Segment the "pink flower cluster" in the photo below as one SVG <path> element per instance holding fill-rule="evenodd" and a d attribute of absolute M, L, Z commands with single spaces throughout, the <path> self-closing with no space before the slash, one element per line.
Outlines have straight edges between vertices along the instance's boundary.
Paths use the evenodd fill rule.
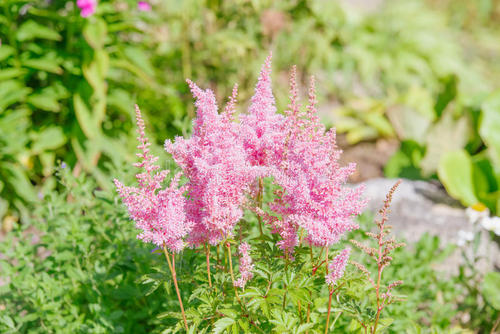
<path fill-rule="evenodd" d="M 168 170 L 158 171 L 159 167 L 154 163 L 159 159 L 149 153 L 149 141 L 145 134 L 145 126 L 139 109 L 136 105 L 136 116 L 139 135 L 138 139 L 139 143 L 138 149 L 142 152 L 136 155 L 141 158 L 141 162 L 134 164 L 145 171 L 136 175 L 139 187 L 126 187 L 115 178 L 114 182 L 120 195 L 128 209 L 130 217 L 136 222 L 136 227 L 143 230 L 137 237 L 145 242 L 151 242 L 160 247 L 166 246 L 173 252 L 180 252 L 185 246 L 184 239 L 192 228 L 192 223 L 186 219 L 185 209 L 186 205 L 186 199 L 183 194 L 186 188 L 178 186 L 180 173 L 174 177 L 166 189 L 162 189 L 161 184 L 168 174 Z"/>
<path fill-rule="evenodd" d="M 77 0 L 77 6 L 79 7 L 81 11 L 80 15 L 85 18 L 86 17 L 92 16 L 95 12 L 97 8 L 97 0 Z"/>
<path fill-rule="evenodd" d="M 350 248 L 346 248 L 338 255 L 328 264 L 329 273 L 325 277 L 326 283 L 331 286 L 335 284 L 337 280 L 343 276 L 345 268 L 346 267 L 350 252 Z"/>
<path fill-rule="evenodd" d="M 271 177 L 279 189 L 275 193 L 275 200 L 269 204 L 270 213 L 261 208 L 253 208 L 280 237 L 279 246 L 290 255 L 299 241 L 299 235 L 303 235 L 305 241 L 315 246 L 328 246 L 337 242 L 342 234 L 357 227 L 353 219 L 362 209 L 364 203 L 361 199 L 362 188 L 349 188 L 345 186 L 348 177 L 355 169 L 354 163 L 342 168 L 338 162 L 341 151 L 336 149 L 334 130 L 327 131 L 320 121 L 317 112 L 313 78 L 309 93 L 309 103 L 305 111 L 301 111 L 299 103 L 295 69 L 291 73 L 291 102 L 284 114 L 277 113 L 271 86 L 271 55 L 262 68 L 248 113 L 240 115 L 238 123 L 234 118 L 237 89 L 236 85 L 224 111 L 219 114 L 215 96 L 211 90 L 203 90 L 188 80 L 189 85 L 196 100 L 197 117 L 193 122 L 193 135 L 189 138 L 176 137 L 174 142 L 166 141 L 165 148 L 173 157 L 188 182 L 178 190 L 176 178 L 167 190 L 160 190 L 160 183 L 167 175 L 162 172 L 151 176 L 154 159 L 145 152 L 144 126 L 141 119 L 139 125 L 143 163 L 138 166 L 147 168 L 139 178 L 139 188 L 126 188 L 117 183 L 118 188 L 134 219 L 143 231 L 140 238 L 158 244 L 165 243 L 178 251 L 185 240 L 193 247 L 207 242 L 213 245 L 230 236 L 243 215 L 243 207 L 252 201 L 247 201 L 248 197 L 255 197 L 259 178 Z M 165 235 L 167 221 L 171 222 L 172 236 Z"/>
<path fill-rule="evenodd" d="M 253 276 L 252 269 L 253 271 L 254 266 L 252 262 L 252 259 L 249 254 L 250 247 L 248 243 L 244 242 L 239 245 L 239 253 L 240 257 L 239 258 L 240 264 L 239 268 L 240 274 L 240 278 L 235 282 L 235 286 L 242 288 L 244 288 L 246 284 Z"/>
<path fill-rule="evenodd" d="M 309 94 L 309 106 L 301 113 L 298 98 L 295 67 L 292 72 L 289 110 L 285 111 L 286 118 L 276 113 L 270 82 L 270 56 L 261 72 L 248 116 L 242 117 L 242 122 L 245 135 L 245 148 L 252 164 L 268 166 L 269 174 L 282 189 L 275 194 L 275 201 L 269 205 L 272 211 L 282 217 L 280 219 L 261 212 L 265 219 L 282 238 L 278 245 L 290 254 L 298 242 L 298 231 L 300 227 L 307 233 L 306 240 L 316 246 L 327 246 L 337 242 L 344 232 L 357 228 L 353 218 L 360 213 L 365 203 L 361 199 L 362 187 L 352 189 L 344 186 L 348 178 L 355 170 L 355 163 L 341 168 L 338 162 L 341 152 L 335 148 L 335 130 L 325 131 L 324 125 L 320 122 L 316 108 L 316 100 L 314 82 L 312 77 Z"/>
<path fill-rule="evenodd" d="M 192 82 L 187 80 L 192 92 L 196 99 L 197 117 L 193 124 L 193 135 L 188 139 L 177 137 L 174 143 L 167 140 L 165 144 L 166 151 L 172 154 L 173 158 L 181 168 L 188 181 L 186 185 L 189 200 L 186 207 L 186 213 L 189 220 L 194 222 L 193 230 L 189 237 L 189 241 L 195 246 L 206 242 L 215 245 L 224 238 L 231 236 L 234 228 L 243 215 L 242 207 L 248 187 L 256 177 L 254 169 L 249 166 L 239 137 L 240 125 L 232 121 L 237 90 L 235 89 L 228 105 L 222 114 L 218 113 L 215 97 L 212 91 L 201 89 Z"/>

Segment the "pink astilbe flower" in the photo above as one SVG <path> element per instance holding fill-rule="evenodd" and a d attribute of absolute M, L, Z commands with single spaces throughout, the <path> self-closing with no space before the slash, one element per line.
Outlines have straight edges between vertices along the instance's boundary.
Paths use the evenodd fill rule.
<path fill-rule="evenodd" d="M 284 131 L 284 117 L 276 112 L 275 100 L 272 92 L 271 81 L 271 61 L 272 55 L 270 54 L 262 67 L 251 103 L 247 114 L 240 116 L 241 126 L 241 133 L 244 147 L 251 165 L 268 167 L 272 165 L 276 165 L 281 158 L 282 148 L 282 144 L 285 139 L 286 134 Z"/>
<path fill-rule="evenodd" d="M 332 287 L 337 281 L 339 279 L 343 276 L 345 268 L 347 264 L 350 252 L 350 248 L 346 248 L 329 263 L 328 266 L 329 273 L 325 277 L 326 283 Z"/>
<path fill-rule="evenodd" d="M 218 114 L 216 101 L 213 92 L 209 90 L 202 90 L 192 82 L 188 80 L 192 92 L 196 100 L 197 116 L 193 123 L 193 133 L 191 138 L 187 139 L 178 136 L 173 143 L 167 140 L 164 147 L 173 157 L 188 179 L 187 190 L 189 199 L 186 207 L 189 220 L 195 222 L 189 240 L 193 246 L 206 242 L 214 245 L 224 238 L 231 235 L 234 227 L 243 215 L 242 205 L 245 199 L 245 194 L 256 175 L 253 169 L 248 165 L 245 152 L 241 141 L 239 124 L 232 121 L 237 91 L 235 86 L 228 105 L 223 114 Z"/>
<path fill-rule="evenodd" d="M 185 187 L 178 187 L 179 173 L 171 181 L 169 187 L 162 189 L 162 184 L 169 172 L 168 170 L 159 171 L 159 166 L 155 164 L 158 158 L 149 153 L 150 142 L 145 134 L 145 126 L 139 109 L 136 105 L 136 111 L 138 139 L 140 143 L 137 148 L 142 152 L 137 154 L 141 161 L 133 165 L 145 171 L 136 175 L 139 187 L 131 187 L 125 186 L 115 178 L 114 182 L 118 191 L 128 209 L 129 215 L 136 223 L 136 227 L 143 230 L 137 237 L 145 242 L 150 242 L 160 247 L 165 246 L 173 252 L 179 252 L 185 247 L 184 239 L 191 230 L 191 223 L 186 218 L 185 210 L 186 200 L 183 195 Z"/>
<path fill-rule="evenodd" d="M 80 15 L 85 18 L 93 15 L 95 12 L 97 8 L 97 0 L 77 0 L 77 5 L 80 9 L 81 10 Z"/>
<path fill-rule="evenodd" d="M 137 5 L 139 11 L 151 11 L 152 8 L 150 3 L 146 1 L 138 1 L 138 7 Z"/>
<path fill-rule="evenodd" d="M 255 268 L 252 262 L 252 259 L 249 254 L 250 246 L 247 242 L 242 242 L 239 247 L 239 260 L 240 266 L 239 264 L 240 277 L 234 284 L 234 285 L 243 289 L 247 283 L 253 276 L 252 270 Z"/>
<path fill-rule="evenodd" d="M 342 234 L 358 227 L 353 218 L 360 213 L 365 203 L 361 200 L 362 187 L 352 189 L 345 186 L 348 178 L 355 170 L 355 164 L 351 164 L 346 167 L 341 167 L 338 162 L 341 152 L 335 148 L 335 130 L 327 131 L 321 123 L 315 106 L 316 100 L 314 89 L 314 82 L 312 78 L 307 112 L 301 112 L 298 97 L 295 68 L 292 70 L 290 96 L 291 102 L 283 120 L 275 114 L 274 101 L 269 86 L 270 58 L 268 58 L 262 72 L 249 112 L 248 120 L 260 120 L 260 122 L 242 121 L 245 133 L 251 132 L 246 127 L 254 128 L 256 133 L 260 133 L 259 138 L 265 138 L 265 145 L 259 146 L 250 155 L 250 160 L 254 163 L 262 163 L 270 168 L 270 176 L 274 177 L 275 183 L 282 188 L 275 193 L 275 200 L 269 205 L 272 211 L 282 217 L 280 221 L 268 217 L 267 221 L 283 239 L 278 245 L 290 255 L 298 241 L 298 231 L 300 227 L 307 233 L 306 240 L 314 246 L 327 246 L 337 242 Z M 258 107 L 251 107 L 259 102 Z M 261 112 L 264 108 L 266 113 Z"/>

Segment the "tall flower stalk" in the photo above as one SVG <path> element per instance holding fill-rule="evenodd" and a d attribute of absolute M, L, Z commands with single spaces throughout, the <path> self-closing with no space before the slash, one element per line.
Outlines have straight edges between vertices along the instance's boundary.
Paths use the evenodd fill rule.
<path fill-rule="evenodd" d="M 381 218 L 375 221 L 378 229 L 377 233 L 367 232 L 365 234 L 376 242 L 376 248 L 360 243 L 354 240 L 350 240 L 352 244 L 373 259 L 377 265 L 377 272 L 375 281 L 372 279 L 371 274 L 366 267 L 359 263 L 352 261 L 355 266 L 364 273 L 370 283 L 375 291 L 376 299 L 376 314 L 374 323 L 369 328 L 364 324 L 362 324 L 365 330 L 369 329 L 371 334 L 375 334 L 378 326 L 382 310 L 388 305 L 401 300 L 401 299 L 392 295 L 392 289 L 404 283 L 399 280 L 391 283 L 386 286 L 382 286 L 382 276 L 384 268 L 391 264 L 392 258 L 389 254 L 395 249 L 406 245 L 403 243 L 399 243 L 392 237 L 387 237 L 390 233 L 392 226 L 386 224 L 388 220 L 389 210 L 393 195 L 401 181 L 399 180 L 390 190 L 387 195 L 382 208 L 379 212 Z"/>
<path fill-rule="evenodd" d="M 168 174 L 168 170 L 159 171 L 160 167 L 155 162 L 159 159 L 150 153 L 150 143 L 145 134 L 145 127 L 140 110 L 136 105 L 136 119 L 139 145 L 136 147 L 141 151 L 136 155 L 142 160 L 134 165 L 144 171 L 136 175 L 138 187 L 126 187 L 118 180 L 114 180 L 117 190 L 127 208 L 130 216 L 136 223 L 136 227 L 143 231 L 137 237 L 145 242 L 151 242 L 162 248 L 166 257 L 170 271 L 172 275 L 186 330 L 188 330 L 187 322 L 177 280 L 174 253 L 179 252 L 185 247 L 184 239 L 192 229 L 192 223 L 186 219 L 185 211 L 186 199 L 183 195 L 186 187 L 178 187 L 180 174 L 176 175 L 172 180 L 169 187 L 162 189 L 162 183 Z"/>

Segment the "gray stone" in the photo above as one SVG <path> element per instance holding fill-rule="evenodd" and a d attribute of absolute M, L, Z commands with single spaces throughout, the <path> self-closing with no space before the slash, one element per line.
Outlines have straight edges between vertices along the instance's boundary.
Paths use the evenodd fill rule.
<path fill-rule="evenodd" d="M 459 238 L 458 231 L 462 230 L 468 232 L 481 231 L 480 227 L 469 222 L 464 209 L 454 200 L 448 196 L 440 184 L 436 182 L 416 181 L 403 179 L 401 184 L 393 196 L 389 224 L 393 226 L 393 231 L 396 236 L 404 239 L 410 244 L 416 242 L 426 233 L 440 237 L 442 246 L 451 243 L 456 244 Z M 377 178 L 369 180 L 363 183 L 366 187 L 365 196 L 368 200 L 367 210 L 377 213 L 383 205 L 384 200 L 390 188 L 396 183 L 396 179 Z M 478 254 L 484 258 L 478 263 L 478 267 L 482 272 L 492 270 L 495 266 L 500 267 L 500 250 L 497 243 L 493 242 L 486 231 L 482 231 Z M 461 250 L 458 246 L 456 250 L 439 268 L 456 272 L 462 260 Z M 467 245 L 463 247 L 467 254 L 472 252 L 472 247 Z"/>

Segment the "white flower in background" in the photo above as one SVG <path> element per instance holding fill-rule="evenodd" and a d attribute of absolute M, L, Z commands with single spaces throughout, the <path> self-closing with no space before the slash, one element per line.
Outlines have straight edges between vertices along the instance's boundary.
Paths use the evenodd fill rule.
<path fill-rule="evenodd" d="M 494 232 L 495 234 L 500 236 L 500 217 L 496 216 L 491 217 L 485 218 L 481 220 L 481 226 L 486 230 Z"/>
<path fill-rule="evenodd" d="M 458 231 L 458 236 L 457 245 L 459 246 L 463 246 L 467 243 L 472 241 L 474 238 L 474 233 L 469 231 L 461 230 Z"/>
<path fill-rule="evenodd" d="M 472 206 L 467 208 L 465 212 L 469 220 L 472 224 L 479 223 L 482 219 L 487 218 L 488 218 L 490 213 L 488 208 L 484 205 L 481 203 L 477 203 Z"/>

